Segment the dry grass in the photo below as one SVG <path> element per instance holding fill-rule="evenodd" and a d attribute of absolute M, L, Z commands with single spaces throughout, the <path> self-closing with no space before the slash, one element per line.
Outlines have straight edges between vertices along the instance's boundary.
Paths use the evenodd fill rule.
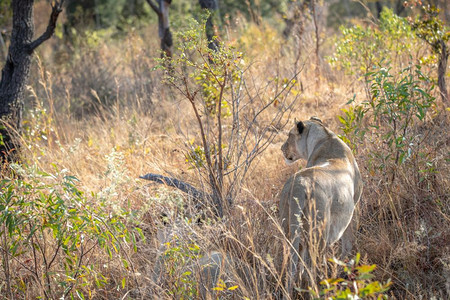
<path fill-rule="evenodd" d="M 176 191 L 136 179 L 147 172 L 169 175 L 201 187 L 203 180 L 185 159 L 189 149 L 187 137 L 198 137 L 197 124 L 187 101 L 173 90 L 160 84 L 161 73 L 149 71 L 156 65 L 152 58 L 158 56 L 155 27 L 129 33 L 118 41 L 104 37 L 99 44 L 83 45 L 71 56 L 67 56 L 63 47 L 47 45 L 41 51 L 42 62 L 35 69 L 31 83 L 34 108 L 27 118 L 24 153 L 27 163 L 50 173 L 55 169 L 66 169 L 80 180 L 80 189 L 94 192 L 109 200 L 111 207 L 124 207 L 137 212 L 137 222 L 146 235 L 146 242 L 139 241 L 137 253 L 129 252 L 135 270 L 117 267 L 105 269 L 109 284 L 101 289 L 94 289 L 92 297 L 97 299 L 126 298 L 171 298 L 179 292 L 180 278 L 194 264 L 188 259 L 177 265 L 175 272 L 162 278 L 155 277 L 155 265 L 170 266 L 158 256 L 167 249 L 166 241 L 179 246 L 182 254 L 192 244 L 199 246 L 201 254 L 216 251 L 222 255 L 228 287 L 238 285 L 237 290 L 213 292 L 222 298 L 277 299 L 283 291 L 288 243 L 284 238 L 276 220 L 277 195 L 286 179 L 297 170 L 300 165 L 285 167 L 280 150 L 285 137 L 282 130 L 265 152 L 258 156 L 243 184 L 233 207 L 222 221 L 205 220 L 197 222 L 199 217 L 188 197 Z M 390 278 L 395 282 L 389 295 L 395 299 L 445 298 L 449 296 L 450 252 L 449 152 L 448 117 L 444 111 L 439 118 L 429 119 L 420 129 L 429 136 L 423 147 L 428 156 L 425 160 L 417 157 L 398 169 L 396 182 L 388 183 L 385 176 L 372 167 L 366 157 L 376 144 L 359 144 L 356 157 L 365 180 L 363 198 L 359 204 L 358 231 L 355 250 L 362 254 L 364 262 L 377 264 L 377 280 L 384 281 Z M 259 28 L 252 24 L 241 25 L 229 39 L 249 54 L 248 68 L 250 88 L 263 97 L 270 95 L 264 88 L 273 83 L 271 78 L 290 78 L 295 72 L 292 67 L 295 60 L 295 45 L 285 44 L 271 28 Z M 323 68 L 321 78 L 315 78 L 315 67 L 306 50 L 300 75 L 299 96 L 292 115 L 299 119 L 319 116 L 334 132 L 339 132 L 337 116 L 359 86 L 342 78 L 337 82 L 325 79 L 332 77 Z M 31 281 L 29 288 L 21 297 L 32 298 L 41 294 L 38 287 Z M 100 267 L 108 258 L 100 251 L 94 254 L 93 264 Z M 426 161 L 432 162 L 436 172 L 422 176 Z M 132 278 L 123 289 L 116 290 L 123 275 Z M 194 285 L 203 281 L 194 271 Z M 25 281 L 26 274 L 18 272 L 21 281 Z M 328 275 L 335 275 L 338 270 L 331 268 Z M 63 63 L 54 65 L 52 57 Z"/>

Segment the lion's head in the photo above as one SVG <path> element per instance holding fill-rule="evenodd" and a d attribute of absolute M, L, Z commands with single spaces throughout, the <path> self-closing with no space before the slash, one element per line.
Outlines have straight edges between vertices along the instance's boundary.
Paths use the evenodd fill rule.
<path fill-rule="evenodd" d="M 323 136 L 326 132 L 324 128 L 321 120 L 316 117 L 311 117 L 311 119 L 307 121 L 296 122 L 295 126 L 289 132 L 287 141 L 282 145 L 281 149 L 283 153 L 285 160 L 286 164 L 291 164 L 299 159 L 303 159 L 307 160 L 314 143 Z"/>

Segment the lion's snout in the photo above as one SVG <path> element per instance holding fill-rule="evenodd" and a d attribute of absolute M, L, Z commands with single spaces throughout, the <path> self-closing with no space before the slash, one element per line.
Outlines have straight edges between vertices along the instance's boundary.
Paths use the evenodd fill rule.
<path fill-rule="evenodd" d="M 284 154 L 287 147 L 286 143 L 282 143 L 284 144 L 281 146 L 281 150 L 283 153 Z"/>
<path fill-rule="evenodd" d="M 282 145 L 281 150 L 282 151 L 285 161 L 285 163 L 288 165 L 292 164 L 294 162 L 294 158 L 292 154 L 290 156 L 289 152 L 291 152 L 287 149 L 289 149 L 289 146 L 287 142 L 286 142 Z"/>

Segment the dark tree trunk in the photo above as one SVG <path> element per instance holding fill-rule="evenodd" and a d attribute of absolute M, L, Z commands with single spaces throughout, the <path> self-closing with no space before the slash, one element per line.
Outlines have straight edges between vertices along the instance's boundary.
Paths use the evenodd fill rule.
<path fill-rule="evenodd" d="M 54 4 L 47 29 L 40 37 L 33 41 L 34 32 L 33 13 L 34 0 L 12 0 L 13 20 L 13 24 L 11 40 L 5 65 L 2 71 L 2 76 L 0 82 L 0 132 L 2 139 L 0 139 L 0 159 L 9 161 L 16 160 L 16 151 L 18 146 L 14 143 L 13 134 L 20 134 L 22 127 L 22 116 L 24 104 L 23 98 L 25 89 L 30 72 L 31 58 L 33 51 L 43 42 L 53 35 L 55 28 L 57 19 L 61 10 L 62 1 Z"/>
<path fill-rule="evenodd" d="M 320 32 L 319 28 L 319 24 L 317 18 L 317 4 L 316 0 L 311 0 L 311 11 L 315 32 L 315 54 L 316 62 L 315 73 L 316 79 L 315 77 L 316 87 L 318 87 L 320 79 L 320 72 L 321 74 L 320 67 L 320 58 L 319 54 L 320 50 L 320 36 L 319 32 Z"/>
<path fill-rule="evenodd" d="M 396 13 L 399 17 L 405 10 L 406 6 L 404 4 L 405 1 L 399 0 L 397 0 L 396 5 Z"/>
<path fill-rule="evenodd" d="M 377 15 L 377 19 L 380 19 L 381 14 L 383 7 L 383 6 L 380 1 L 376 1 L 375 5 L 376 7 Z"/>
<path fill-rule="evenodd" d="M 208 47 L 212 50 L 217 51 L 218 49 L 218 43 L 216 39 L 214 38 L 215 34 L 213 20 L 213 15 L 218 9 L 218 4 L 217 0 L 199 0 L 199 3 L 202 9 L 204 9 L 208 10 L 210 14 L 205 25 L 206 35 L 208 42 Z"/>
<path fill-rule="evenodd" d="M 172 34 L 170 30 L 169 14 L 169 10 L 172 0 L 157 0 L 158 4 L 157 6 L 152 0 L 147 0 L 148 3 L 158 16 L 159 30 L 158 30 L 161 43 L 161 50 L 163 51 L 162 56 L 172 57 L 172 47 L 173 43 Z"/>
<path fill-rule="evenodd" d="M 285 27 L 283 31 L 283 35 L 285 39 L 288 39 L 291 34 L 296 34 L 300 39 L 304 32 L 305 20 L 305 10 L 311 5 L 310 0 L 301 0 L 289 2 L 285 20 Z"/>
<path fill-rule="evenodd" d="M 448 93 L 445 78 L 445 76 L 447 68 L 447 64 L 449 53 L 449 51 L 446 44 L 443 40 L 440 41 L 441 45 L 441 50 L 439 55 L 438 70 L 438 87 L 439 87 L 443 103 L 447 104 L 448 106 L 448 97 Z"/>

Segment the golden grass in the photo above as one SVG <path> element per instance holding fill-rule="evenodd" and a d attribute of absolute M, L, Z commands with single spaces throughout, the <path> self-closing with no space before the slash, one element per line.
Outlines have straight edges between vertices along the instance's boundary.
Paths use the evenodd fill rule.
<path fill-rule="evenodd" d="M 128 251 L 137 273 L 117 267 L 107 269 L 105 274 L 111 284 L 94 292 L 92 297 L 97 299 L 126 298 L 170 298 L 178 283 L 175 275 L 156 283 L 153 272 L 159 256 L 164 250 L 163 242 L 195 243 L 204 254 L 213 251 L 238 258 L 252 270 L 251 283 L 236 280 L 242 267 L 232 267 L 227 278 L 233 278 L 239 287 L 234 291 L 217 291 L 219 297 L 228 298 L 244 296 L 254 299 L 278 299 L 284 285 L 285 258 L 289 247 L 281 232 L 276 219 L 277 195 L 285 181 L 300 165 L 285 166 L 279 149 L 285 138 L 282 130 L 263 154 L 259 156 L 248 174 L 231 210 L 225 219 L 219 222 L 207 220 L 199 224 L 192 204 L 186 196 L 177 191 L 137 179 L 141 175 L 151 172 L 172 176 L 202 187 L 203 180 L 185 159 L 189 149 L 187 136 L 198 138 L 197 124 L 188 102 L 173 90 L 160 84 L 160 71 L 150 72 L 155 63 L 152 58 L 158 56 L 155 27 L 148 27 L 128 34 L 118 41 L 104 39 L 102 44 L 80 48 L 75 59 L 65 56 L 63 47 L 53 53 L 48 44 L 42 51 L 43 60 L 30 83 L 35 95 L 32 100 L 36 103 L 33 114 L 27 114 L 24 154 L 27 162 L 51 173 L 55 169 L 66 169 L 80 180 L 81 190 L 91 191 L 109 199 L 112 207 L 130 207 L 138 212 L 140 226 L 144 231 L 147 242 L 140 241 L 137 253 Z M 364 262 L 377 264 L 377 278 L 384 281 L 391 277 L 394 283 L 390 297 L 398 299 L 444 298 L 449 295 L 450 250 L 448 136 L 448 116 L 443 113 L 439 119 L 428 120 L 424 126 L 431 138 L 424 146 L 437 171 L 422 181 L 416 179 L 422 166 L 408 165 L 397 170 L 398 178 L 394 184 L 388 186 L 384 176 L 372 168 L 366 158 L 375 144 L 360 144 L 356 156 L 365 181 L 363 197 L 359 204 L 358 233 L 354 251 L 361 252 Z M 249 25 L 230 39 L 250 56 L 251 88 L 257 91 L 276 77 L 289 78 L 296 72 L 292 69 L 295 46 L 285 42 L 271 29 Z M 311 57 L 302 57 L 304 70 L 299 75 L 303 90 L 297 85 L 299 96 L 292 115 L 301 120 L 318 115 L 334 132 L 339 132 L 337 116 L 346 103 L 361 86 L 349 80 L 339 79 L 338 83 L 326 79 L 331 71 L 322 71 L 321 78 L 316 78 Z M 32 298 L 39 294 L 39 288 L 31 283 L 25 295 Z M 125 289 L 115 290 L 123 276 L 133 278 Z M 100 267 L 107 259 L 105 254 L 95 253 L 94 264 Z M 66 62 L 53 66 L 49 53 Z M 170 235 L 163 241 L 157 237 L 166 229 Z M 96 105 L 103 96 L 110 104 Z M 78 107 L 77 111 L 67 109 L 69 105 Z M 335 275 L 337 270 L 321 269 Z M 184 269 L 180 267 L 176 274 L 181 275 Z M 87 106 L 81 109 L 80 100 Z M 418 157 L 413 163 L 421 164 Z"/>

